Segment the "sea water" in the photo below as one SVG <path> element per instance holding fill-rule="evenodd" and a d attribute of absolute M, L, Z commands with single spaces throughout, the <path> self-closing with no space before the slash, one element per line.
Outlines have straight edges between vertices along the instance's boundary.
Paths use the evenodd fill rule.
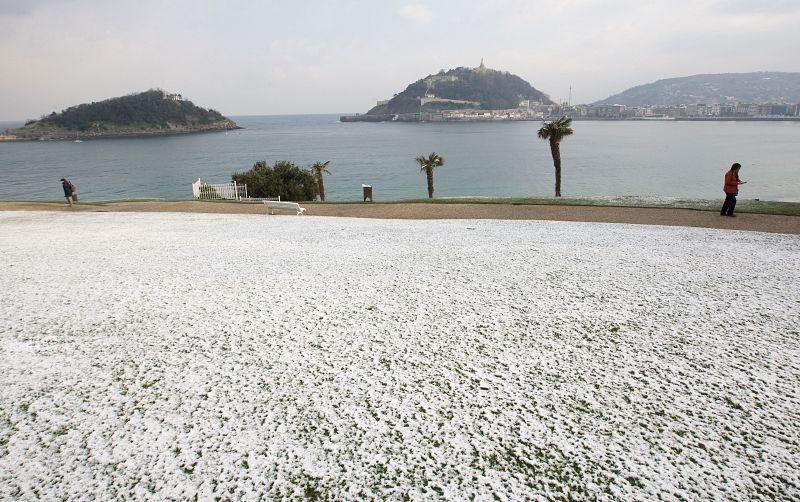
<path fill-rule="evenodd" d="M 331 161 L 325 179 L 327 201 L 361 200 L 361 184 L 372 184 L 376 201 L 427 197 L 426 179 L 414 159 L 435 151 L 445 158 L 445 165 L 435 170 L 435 197 L 537 197 L 554 195 L 554 169 L 549 145 L 535 136 L 541 122 L 407 123 L 340 123 L 337 115 L 308 115 L 300 116 L 251 116 L 233 117 L 244 130 L 179 136 L 72 141 L 0 142 L 0 200 L 50 200 L 62 197 L 60 178 L 73 180 L 83 201 L 131 198 L 191 199 L 191 183 L 198 179 L 212 184 L 230 181 L 232 173 L 247 170 L 257 161 L 289 160 L 306 167 L 318 161 Z M 573 123 L 574 134 L 561 141 L 563 197 L 606 197 L 627 196 L 657 198 L 717 199 L 722 197 L 723 174 L 734 161 L 743 164 L 741 197 L 800 202 L 800 122 L 579 121 Z M 6 122 L 0 129 L 17 125 Z"/>

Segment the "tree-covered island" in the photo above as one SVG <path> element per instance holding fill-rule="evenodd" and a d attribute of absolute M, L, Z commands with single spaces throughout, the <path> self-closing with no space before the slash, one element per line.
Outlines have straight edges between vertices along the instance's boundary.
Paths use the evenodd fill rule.
<path fill-rule="evenodd" d="M 37 120 L 28 121 L 23 127 L 7 130 L 0 136 L 0 140 L 46 140 L 100 138 L 181 134 L 229 130 L 242 128 L 216 110 L 198 107 L 178 94 L 169 94 L 159 89 L 152 89 L 145 92 L 70 107 L 60 113 L 52 113 Z"/>

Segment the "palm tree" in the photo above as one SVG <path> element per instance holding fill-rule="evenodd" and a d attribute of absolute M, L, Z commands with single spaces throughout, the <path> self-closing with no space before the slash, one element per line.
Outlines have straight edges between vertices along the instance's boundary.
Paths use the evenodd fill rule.
<path fill-rule="evenodd" d="M 433 182 L 433 172 L 434 168 L 444 165 L 445 159 L 433 151 L 429 156 L 419 156 L 414 160 L 419 164 L 421 171 L 425 172 L 427 178 L 428 194 L 429 198 L 433 198 L 434 187 Z"/>
<path fill-rule="evenodd" d="M 565 137 L 573 134 L 573 130 L 570 126 L 573 119 L 563 116 L 560 119 L 545 123 L 538 131 L 538 137 L 544 140 L 549 140 L 550 147 L 555 169 L 555 197 L 561 197 L 561 167 L 560 144 L 561 140 Z"/>
<path fill-rule="evenodd" d="M 326 167 L 330 164 L 330 160 L 325 162 L 317 162 L 313 164 L 311 168 L 314 176 L 317 181 L 320 199 L 323 203 L 325 200 L 325 194 L 324 187 L 323 174 L 330 174 Z"/>

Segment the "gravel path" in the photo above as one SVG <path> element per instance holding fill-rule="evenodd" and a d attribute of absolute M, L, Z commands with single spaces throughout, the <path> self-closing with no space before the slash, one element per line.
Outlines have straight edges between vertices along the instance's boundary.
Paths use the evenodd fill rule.
<path fill-rule="evenodd" d="M 793 235 L 655 226 L 535 221 L 462 220 L 428 221 L 214 214 L 0 211 L 0 499 L 222 499 L 423 500 L 568 500 L 797 500 L 800 494 L 800 238 Z"/>
<path fill-rule="evenodd" d="M 735 218 L 720 217 L 717 213 L 697 210 L 621 207 L 526 205 L 500 204 L 436 204 L 416 203 L 346 204 L 326 203 L 306 205 L 307 215 L 385 219 L 484 219 L 574 221 L 659 225 L 744 230 L 777 233 L 800 234 L 800 217 L 741 213 Z M 175 212 L 240 214 L 266 214 L 263 205 L 219 202 L 179 201 L 167 202 L 150 201 L 111 203 L 101 205 L 78 205 L 72 210 L 64 203 L 28 202 L 0 202 L 0 210 L 96 211 Z"/>

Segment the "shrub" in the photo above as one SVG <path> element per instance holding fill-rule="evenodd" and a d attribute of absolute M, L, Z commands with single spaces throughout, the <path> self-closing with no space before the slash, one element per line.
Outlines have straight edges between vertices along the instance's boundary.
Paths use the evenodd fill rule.
<path fill-rule="evenodd" d="M 239 184 L 246 184 L 249 196 L 254 198 L 279 197 L 283 200 L 296 201 L 307 201 L 314 200 L 318 194 L 318 187 L 316 178 L 310 170 L 302 168 L 289 161 L 276 161 L 272 167 L 262 160 L 255 163 L 249 171 L 232 174 L 232 180 Z"/>

